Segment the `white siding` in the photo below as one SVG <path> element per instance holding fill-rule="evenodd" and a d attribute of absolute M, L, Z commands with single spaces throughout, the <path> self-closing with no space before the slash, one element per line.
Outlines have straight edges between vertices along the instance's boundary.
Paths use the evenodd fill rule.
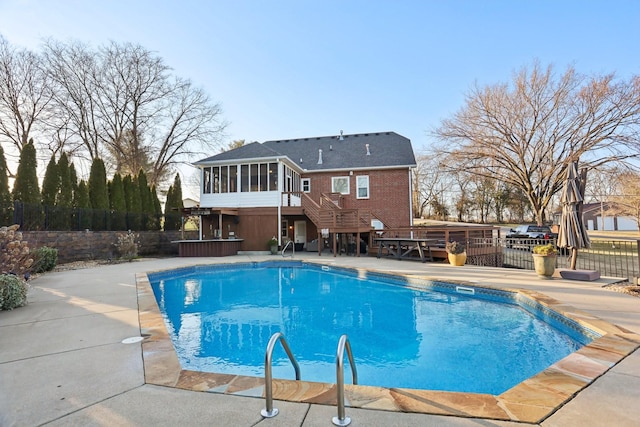
<path fill-rule="evenodd" d="M 200 207 L 231 208 L 258 207 L 277 207 L 279 202 L 280 193 L 276 191 L 268 191 L 264 192 L 253 192 L 243 193 L 239 192 L 233 193 L 201 194 Z"/>
<path fill-rule="evenodd" d="M 606 231 L 616 230 L 621 231 L 637 231 L 638 227 L 636 223 L 632 218 L 628 217 L 617 217 L 616 221 L 617 223 L 617 228 L 613 217 L 609 217 L 605 216 L 604 221 L 604 227 L 602 227 L 602 217 L 598 215 L 597 219 L 598 229 Z"/>
<path fill-rule="evenodd" d="M 617 222 L 618 230 L 625 231 L 637 231 L 638 229 L 636 222 L 632 219 L 628 217 L 618 217 Z"/>

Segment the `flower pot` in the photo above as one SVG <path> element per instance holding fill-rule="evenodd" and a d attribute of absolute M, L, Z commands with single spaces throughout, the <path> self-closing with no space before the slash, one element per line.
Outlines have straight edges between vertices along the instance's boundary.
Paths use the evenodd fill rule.
<path fill-rule="evenodd" d="M 543 278 L 548 279 L 554 274 L 556 262 L 556 254 L 542 255 L 544 254 L 532 254 L 534 262 L 534 268 L 539 277 Z"/>
<path fill-rule="evenodd" d="M 273 255 L 277 254 L 278 250 L 278 246 L 276 245 L 271 245 L 270 247 L 270 251 L 272 255 Z"/>
<path fill-rule="evenodd" d="M 451 265 L 458 266 L 463 266 L 466 262 L 467 256 L 466 252 L 462 252 L 464 253 L 457 254 L 453 254 L 449 253 L 448 255 L 448 259 Z"/>

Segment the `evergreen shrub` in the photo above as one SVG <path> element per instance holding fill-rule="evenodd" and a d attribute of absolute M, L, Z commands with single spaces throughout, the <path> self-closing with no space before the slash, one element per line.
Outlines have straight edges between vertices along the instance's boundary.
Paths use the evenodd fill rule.
<path fill-rule="evenodd" d="M 58 250 L 54 248 L 44 246 L 32 251 L 34 262 L 32 268 L 32 273 L 41 273 L 53 270 L 53 268 L 57 265 L 58 255 Z"/>
<path fill-rule="evenodd" d="M 27 287 L 26 283 L 15 275 L 9 274 L 0 274 L 0 310 L 9 310 L 26 305 L 27 299 Z"/>

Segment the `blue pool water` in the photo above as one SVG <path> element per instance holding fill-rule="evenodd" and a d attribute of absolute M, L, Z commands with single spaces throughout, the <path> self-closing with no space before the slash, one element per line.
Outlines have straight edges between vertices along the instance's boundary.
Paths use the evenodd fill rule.
<path fill-rule="evenodd" d="M 547 311 L 536 314 L 533 302 L 518 305 L 513 293 L 478 288 L 473 296 L 459 293 L 454 285 L 426 283 L 407 284 L 405 279 L 344 270 L 323 271 L 319 266 L 294 262 L 281 267 L 257 264 L 193 267 L 167 272 L 149 274 L 150 281 L 183 369 L 264 377 L 264 351 L 272 334 L 282 332 L 299 364 L 303 380 L 334 383 L 336 350 L 340 335 L 348 334 L 357 368 L 359 384 L 367 385 L 499 394 L 578 349 L 594 337 Z M 273 356 L 273 378 L 294 379 L 294 371 L 281 346 L 277 344 Z M 352 375 L 346 362 L 345 378 L 349 383 Z M 550 324 L 537 318 L 546 317 Z"/>

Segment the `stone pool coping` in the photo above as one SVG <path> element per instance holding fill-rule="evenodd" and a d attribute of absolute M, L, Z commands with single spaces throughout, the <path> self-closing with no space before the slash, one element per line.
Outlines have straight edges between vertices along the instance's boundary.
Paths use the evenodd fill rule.
<path fill-rule="evenodd" d="M 445 282 L 471 287 L 518 292 L 548 308 L 602 335 L 577 351 L 499 395 L 362 386 L 345 384 L 345 398 L 349 407 L 402 412 L 407 412 L 536 423 L 545 419 L 640 346 L 640 336 L 540 293 L 528 290 L 493 287 L 483 284 L 452 280 Z M 264 378 L 257 377 L 197 372 L 182 369 L 157 304 L 146 273 L 137 273 L 136 278 L 141 333 L 145 338 L 142 349 L 146 383 L 189 390 L 255 397 L 264 397 Z M 273 379 L 273 398 L 279 400 L 336 406 L 336 384 Z M 423 274 L 395 274 L 394 275 L 423 280 L 440 280 Z M 375 269 L 358 269 L 379 274 L 389 274 Z M 309 264 L 328 265 L 322 262 L 304 261 Z"/>

